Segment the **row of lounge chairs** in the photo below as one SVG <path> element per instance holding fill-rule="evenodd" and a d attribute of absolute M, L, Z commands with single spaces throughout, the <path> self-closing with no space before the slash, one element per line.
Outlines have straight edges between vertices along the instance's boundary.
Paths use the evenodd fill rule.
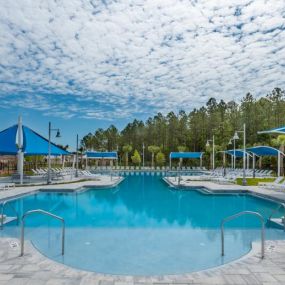
<path fill-rule="evenodd" d="M 235 179 L 243 176 L 243 169 L 239 168 L 233 169 L 229 168 L 223 169 L 225 168 L 217 168 L 210 174 L 213 176 L 219 176 L 231 179 Z M 271 170 L 266 170 L 256 169 L 254 174 L 254 172 L 253 169 L 246 169 L 246 177 L 253 177 L 253 176 L 261 178 L 264 177 L 272 177 L 273 173 L 273 171 Z"/>
<path fill-rule="evenodd" d="M 208 170 L 204 167 L 181 167 L 181 168 L 177 166 L 177 167 L 174 166 L 170 168 L 171 167 L 164 167 L 164 166 L 160 168 L 150 167 L 144 167 L 136 168 L 133 166 L 112 166 L 114 167 L 108 166 L 102 166 L 100 167 L 96 167 L 92 169 L 97 170 L 119 170 L 140 170 L 144 171 L 145 170 L 149 170 L 174 171 L 180 171 L 178 170 L 186 171 L 191 170 L 200 171 L 204 171 Z"/>

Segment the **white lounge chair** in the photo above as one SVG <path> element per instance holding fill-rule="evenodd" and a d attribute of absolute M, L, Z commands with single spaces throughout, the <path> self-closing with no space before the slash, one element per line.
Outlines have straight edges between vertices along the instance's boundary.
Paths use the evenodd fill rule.
<path fill-rule="evenodd" d="M 272 182 L 259 182 L 258 185 L 259 186 L 273 187 L 280 184 L 281 182 L 284 178 L 285 177 L 280 176 L 278 177 Z"/>
<path fill-rule="evenodd" d="M 13 190 L 15 187 L 15 183 L 0 183 L 0 190 L 8 190 L 12 188 Z"/>

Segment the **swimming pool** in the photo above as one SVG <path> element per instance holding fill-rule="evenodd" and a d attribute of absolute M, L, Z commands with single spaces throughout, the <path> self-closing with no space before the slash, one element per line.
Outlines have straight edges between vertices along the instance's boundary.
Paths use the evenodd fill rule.
<path fill-rule="evenodd" d="M 20 213 L 33 209 L 44 209 L 64 218 L 66 223 L 66 244 L 64 258 L 60 253 L 61 232 L 60 223 L 44 216 L 36 215 L 26 218 L 26 238 L 31 240 L 34 245 L 41 253 L 54 260 L 76 268 L 103 273 L 130 275 L 154 275 L 187 273 L 217 266 L 241 257 L 249 251 L 251 241 L 260 240 L 259 220 L 249 216 L 240 218 L 227 224 L 225 232 L 225 256 L 221 258 L 220 223 L 223 218 L 243 210 L 259 211 L 266 219 L 276 207 L 276 203 L 247 195 L 206 195 L 194 190 L 184 191 L 175 190 L 167 185 L 160 176 L 137 175 L 128 177 L 117 187 L 108 189 L 89 189 L 81 193 L 53 193 L 41 192 L 20 198 L 12 202 Z M 19 227 L 15 224 L 8 224 L 1 233 L 2 236 L 19 237 Z M 284 232 L 278 229 L 266 227 L 266 239 L 284 239 Z"/>

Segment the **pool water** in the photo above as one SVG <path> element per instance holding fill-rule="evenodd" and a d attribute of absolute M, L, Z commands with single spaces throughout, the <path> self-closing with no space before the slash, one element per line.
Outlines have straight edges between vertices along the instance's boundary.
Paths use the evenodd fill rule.
<path fill-rule="evenodd" d="M 252 241 L 260 240 L 260 226 L 259 221 L 256 217 L 244 216 L 227 223 L 225 230 L 225 256 L 221 257 L 220 223 L 223 218 L 244 210 L 258 211 L 266 220 L 277 205 L 276 203 L 247 195 L 206 195 L 194 190 L 185 191 L 177 190 L 170 187 L 158 176 L 138 175 L 140 176 L 128 176 L 118 187 L 106 189 L 90 189 L 81 193 L 51 193 L 43 192 L 20 198 L 12 202 L 20 213 L 33 209 L 44 209 L 64 218 L 66 223 L 66 244 L 64 257 L 61 256 L 61 228 L 59 222 L 48 217 L 39 215 L 30 216 L 26 220 L 26 238 L 31 240 L 35 247 L 43 254 L 54 260 L 76 268 L 103 273 L 130 275 L 149 275 L 178 274 L 191 272 L 209 268 L 223 264 L 243 256 L 250 250 Z M 266 239 L 284 239 L 284 232 L 279 229 L 266 227 Z M 16 223 L 7 225 L 0 235 L 19 237 L 19 227 Z M 7 207 L 7 213 L 11 210 Z"/>

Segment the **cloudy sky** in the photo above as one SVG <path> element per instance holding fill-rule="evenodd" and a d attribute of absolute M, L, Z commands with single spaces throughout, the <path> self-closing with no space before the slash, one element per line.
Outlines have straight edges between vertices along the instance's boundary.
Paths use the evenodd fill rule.
<path fill-rule="evenodd" d="M 264 95 L 276 87 L 285 88 L 285 0 L 266 1 L 262 0 L 134 0 L 36 0 L 0 0 L 0 130 L 16 122 L 18 114 L 23 114 L 24 123 L 45 135 L 47 131 L 47 124 L 50 119 L 56 127 L 60 127 L 65 135 L 64 143 L 72 144 L 76 133 L 82 135 L 99 127 L 105 127 L 112 123 L 120 127 L 133 118 L 145 119 L 159 111 L 165 113 L 171 110 L 177 111 L 181 109 L 188 111 L 203 104 L 211 97 L 224 100 L 239 99 L 249 91 L 256 96 Z"/>

